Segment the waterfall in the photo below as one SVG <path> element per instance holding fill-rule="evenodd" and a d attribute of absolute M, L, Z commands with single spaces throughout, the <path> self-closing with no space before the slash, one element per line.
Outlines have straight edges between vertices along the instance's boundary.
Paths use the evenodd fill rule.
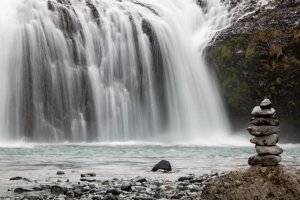
<path fill-rule="evenodd" d="M 217 85 L 203 58 L 203 50 L 217 31 L 229 25 L 231 20 L 227 5 L 220 0 L 201 1 L 187 0 L 2 0 L 0 18 L 0 72 L 0 140 L 7 141 L 26 139 L 37 142 L 91 142 L 140 140 L 147 141 L 179 141 L 219 139 L 226 136 L 229 131 L 227 117 L 222 105 Z"/>

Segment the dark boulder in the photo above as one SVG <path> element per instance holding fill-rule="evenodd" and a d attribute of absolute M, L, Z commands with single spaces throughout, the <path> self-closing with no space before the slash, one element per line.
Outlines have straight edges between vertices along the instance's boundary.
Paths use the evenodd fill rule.
<path fill-rule="evenodd" d="M 169 161 L 163 160 L 161 161 L 154 166 L 151 171 L 155 172 L 160 169 L 161 169 L 161 170 L 172 171 L 171 165 Z"/>
<path fill-rule="evenodd" d="M 20 187 L 19 187 L 15 189 L 14 190 L 15 193 L 20 193 L 29 192 L 32 190 L 22 188 Z"/>

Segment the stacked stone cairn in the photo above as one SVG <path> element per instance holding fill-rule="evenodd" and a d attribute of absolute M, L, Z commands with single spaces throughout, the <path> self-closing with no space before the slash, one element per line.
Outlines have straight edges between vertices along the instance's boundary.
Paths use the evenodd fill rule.
<path fill-rule="evenodd" d="M 257 154 L 249 158 L 248 163 L 250 165 L 274 166 L 281 162 L 281 157 L 280 155 L 283 151 L 283 149 L 276 145 L 279 139 L 278 133 L 280 132 L 279 127 L 279 122 L 277 118 L 275 109 L 273 108 L 270 99 L 266 99 L 261 102 L 260 106 L 255 107 L 252 112 L 253 117 L 251 120 L 251 124 L 254 126 L 248 127 L 249 133 L 256 138 L 251 139 L 250 142 L 257 145 L 255 147 Z"/>

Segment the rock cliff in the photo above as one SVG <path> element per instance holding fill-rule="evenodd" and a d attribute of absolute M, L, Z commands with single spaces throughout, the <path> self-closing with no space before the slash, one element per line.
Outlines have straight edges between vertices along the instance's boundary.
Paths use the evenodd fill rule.
<path fill-rule="evenodd" d="M 250 12 L 244 17 L 239 19 L 228 28 L 219 32 L 209 46 L 207 47 L 206 54 L 208 64 L 216 71 L 227 107 L 231 116 L 237 116 L 232 122 L 235 128 L 240 128 L 235 124 L 243 124 L 249 118 L 248 113 L 252 106 L 259 103 L 262 99 L 267 98 L 271 99 L 277 108 L 277 113 L 282 122 L 282 130 L 287 131 L 290 135 L 282 138 L 286 141 L 290 141 L 296 137 L 300 142 L 300 135 L 295 133 L 300 126 L 300 116 L 299 112 L 300 108 L 300 83 L 299 79 L 300 71 L 300 0 L 277 0 L 268 2 L 268 4 Z M 254 2 L 250 1 L 248 7 L 253 7 Z"/>

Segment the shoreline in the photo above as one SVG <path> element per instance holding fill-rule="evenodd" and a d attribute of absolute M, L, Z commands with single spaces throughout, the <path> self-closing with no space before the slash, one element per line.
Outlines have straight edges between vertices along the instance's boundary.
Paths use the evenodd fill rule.
<path fill-rule="evenodd" d="M 172 180 L 152 179 L 139 176 L 133 179 L 125 179 L 113 178 L 109 180 L 99 180 L 102 178 L 97 176 L 97 174 L 92 172 L 90 173 L 82 174 L 74 181 L 70 181 L 67 174 L 59 172 L 64 174 L 54 176 L 58 178 L 56 182 L 50 182 L 46 180 L 42 183 L 27 178 L 19 177 L 11 177 L 18 180 L 7 180 L 10 181 L 16 181 L 16 183 L 27 182 L 27 184 L 21 184 L 8 190 L 7 195 L 0 196 L 0 200 L 25 199 L 57 199 L 61 200 L 70 198 L 75 199 L 105 199 L 109 200 L 118 199 L 141 199 L 146 200 L 167 198 L 165 199 L 185 199 L 197 197 L 198 198 L 201 196 L 203 189 L 211 180 L 225 174 L 225 173 L 220 174 L 216 172 L 211 172 L 211 174 L 205 174 L 201 175 L 189 174 L 183 177 L 178 177 L 177 181 Z M 155 173 L 171 173 L 160 169 L 158 172 L 152 172 Z"/>

